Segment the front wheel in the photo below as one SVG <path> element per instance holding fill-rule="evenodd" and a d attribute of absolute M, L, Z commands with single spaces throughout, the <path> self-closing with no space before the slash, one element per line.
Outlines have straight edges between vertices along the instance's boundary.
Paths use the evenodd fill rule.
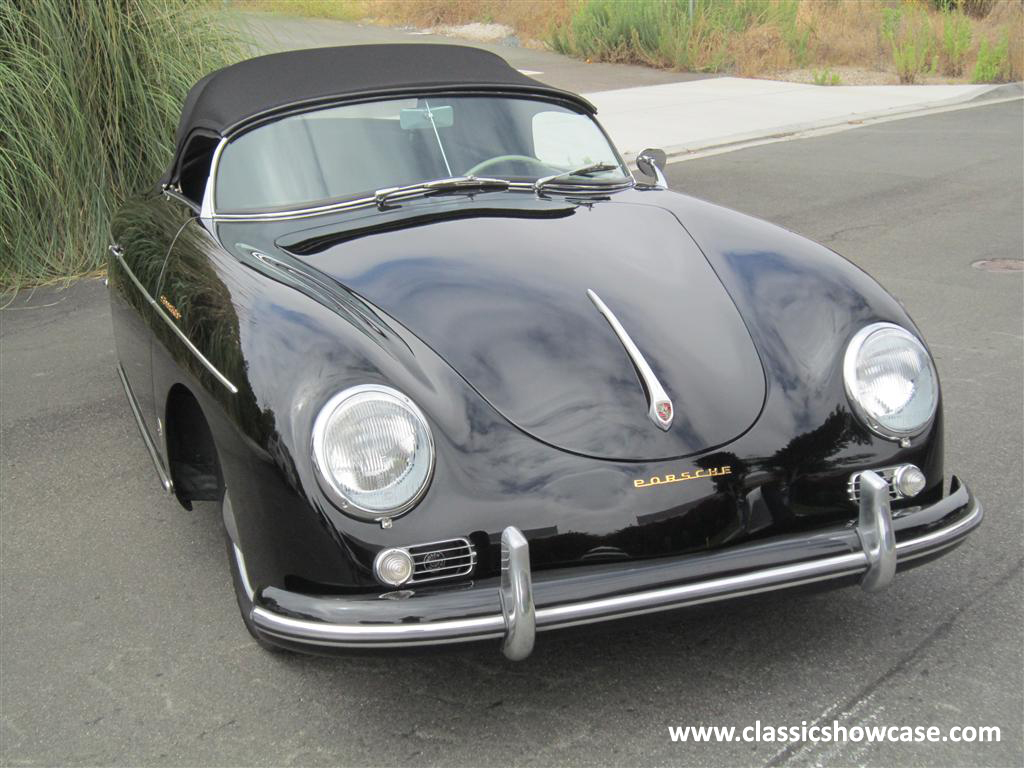
<path fill-rule="evenodd" d="M 287 650 L 268 641 L 257 629 L 251 619 L 253 604 L 251 593 L 252 588 L 244 574 L 240 554 L 225 525 L 225 537 L 227 552 L 233 587 L 243 623 L 246 629 L 259 646 L 267 651 L 275 653 L 287 653 Z M 222 519 L 226 521 L 234 519 L 229 494 L 225 488 L 222 504 Z"/>

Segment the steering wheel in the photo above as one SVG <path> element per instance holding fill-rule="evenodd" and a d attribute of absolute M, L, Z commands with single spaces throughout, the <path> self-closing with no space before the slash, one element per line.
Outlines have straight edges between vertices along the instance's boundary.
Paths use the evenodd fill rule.
<path fill-rule="evenodd" d="M 534 166 L 541 170 L 542 174 L 546 174 L 551 172 L 551 168 L 547 165 L 533 157 L 515 154 L 501 155 L 487 159 L 475 165 L 464 173 L 467 176 L 474 176 L 491 168 L 502 164 L 515 162 L 524 163 Z"/>

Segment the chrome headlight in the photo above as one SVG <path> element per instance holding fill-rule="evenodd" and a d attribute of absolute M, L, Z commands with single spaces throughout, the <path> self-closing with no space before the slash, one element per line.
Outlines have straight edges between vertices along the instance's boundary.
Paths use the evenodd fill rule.
<path fill-rule="evenodd" d="M 313 458 L 321 487 L 340 508 L 356 516 L 368 519 L 378 519 L 400 515 L 413 507 L 423 495 L 431 479 L 434 463 L 434 447 L 430 429 L 421 411 L 409 398 L 390 388 L 376 385 L 361 385 L 346 390 L 329 399 L 317 417 L 313 429 Z"/>
<path fill-rule="evenodd" d="M 870 429 L 887 439 L 901 439 L 918 434 L 929 425 L 936 411 L 939 393 L 937 376 L 931 358 L 921 342 L 906 329 L 890 323 L 876 323 L 863 328 L 850 341 L 844 357 L 844 380 L 847 393 L 854 410 Z"/>

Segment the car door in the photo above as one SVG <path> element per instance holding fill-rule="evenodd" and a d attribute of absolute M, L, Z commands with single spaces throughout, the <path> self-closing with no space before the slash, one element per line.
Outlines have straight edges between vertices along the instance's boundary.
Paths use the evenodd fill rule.
<path fill-rule="evenodd" d="M 191 209 L 168 194 L 154 193 L 146 197 L 131 199 L 119 210 L 112 223 L 112 239 L 108 278 L 115 343 L 120 369 L 127 383 L 127 389 L 140 422 L 152 444 L 161 450 L 162 414 L 158 412 L 154 398 L 152 371 L 152 346 L 154 335 L 168 319 L 168 311 L 160 299 L 158 287 L 167 256 L 175 239 L 187 221 L 195 215 Z"/>

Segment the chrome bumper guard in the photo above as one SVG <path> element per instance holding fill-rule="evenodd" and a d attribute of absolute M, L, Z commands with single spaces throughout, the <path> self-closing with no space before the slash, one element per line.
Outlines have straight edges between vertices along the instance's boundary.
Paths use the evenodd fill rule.
<path fill-rule="evenodd" d="M 251 618 L 258 629 L 269 637 L 306 645 L 345 648 L 379 648 L 433 645 L 502 638 L 504 655 L 512 660 L 522 660 L 532 652 L 536 631 L 568 627 L 700 604 L 845 577 L 861 576 L 861 585 L 866 592 L 879 592 L 893 581 L 897 564 L 938 552 L 956 544 L 980 523 L 984 512 L 979 502 L 961 485 L 957 492 L 963 494 L 966 511 L 950 524 L 896 543 L 894 529 L 933 523 L 943 503 L 919 510 L 912 521 L 892 519 L 887 483 L 874 472 L 864 472 L 856 531 L 862 550 L 683 584 L 535 608 L 528 545 L 523 533 L 513 526 L 505 529 L 501 537 L 501 578 L 498 593 L 500 613 L 463 618 L 411 623 L 338 623 L 291 617 L 257 604 Z"/>

